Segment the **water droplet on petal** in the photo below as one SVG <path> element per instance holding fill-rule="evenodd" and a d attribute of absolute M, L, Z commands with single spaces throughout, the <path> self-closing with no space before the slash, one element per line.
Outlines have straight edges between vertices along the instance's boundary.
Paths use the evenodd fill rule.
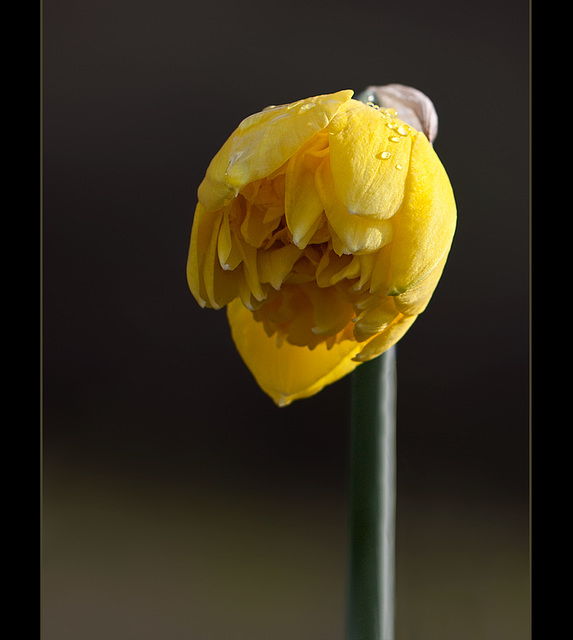
<path fill-rule="evenodd" d="M 403 166 L 399 164 L 397 164 L 396 167 L 397 170 L 402 170 L 403 168 Z"/>
<path fill-rule="evenodd" d="M 391 152 L 387 151 L 385 151 L 381 153 L 381 157 L 385 159 L 389 158 L 391 156 Z"/>
<path fill-rule="evenodd" d="M 389 139 L 392 142 L 400 142 L 401 138 L 398 136 L 390 136 Z"/>
<path fill-rule="evenodd" d="M 410 130 L 410 128 L 406 125 L 402 125 L 398 127 L 398 133 L 403 136 L 405 136 L 409 134 Z"/>

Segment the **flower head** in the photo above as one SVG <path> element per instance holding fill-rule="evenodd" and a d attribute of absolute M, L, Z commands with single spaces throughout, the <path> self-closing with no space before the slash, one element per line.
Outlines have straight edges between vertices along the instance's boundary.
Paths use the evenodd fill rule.
<path fill-rule="evenodd" d="M 397 342 L 427 305 L 440 278 L 450 248 L 456 224 L 456 207 L 448 176 L 425 134 L 402 121 L 392 108 L 381 108 L 352 99 L 353 91 L 347 90 L 268 108 L 243 120 L 213 159 L 199 188 L 187 268 L 189 286 L 200 306 L 227 310 L 234 343 L 262 389 L 280 406 L 311 395 L 355 369 L 360 363 L 376 357 Z"/>

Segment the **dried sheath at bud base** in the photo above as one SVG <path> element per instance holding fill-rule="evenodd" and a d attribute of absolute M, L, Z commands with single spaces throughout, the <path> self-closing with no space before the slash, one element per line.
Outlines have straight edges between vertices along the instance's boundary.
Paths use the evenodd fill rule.
<path fill-rule="evenodd" d="M 380 86 L 370 86 L 358 97 L 366 102 L 370 101 L 384 108 L 392 108 L 396 110 L 401 120 L 425 134 L 432 145 L 438 133 L 438 116 L 432 101 L 422 92 L 415 88 L 399 84 L 389 84 Z"/>

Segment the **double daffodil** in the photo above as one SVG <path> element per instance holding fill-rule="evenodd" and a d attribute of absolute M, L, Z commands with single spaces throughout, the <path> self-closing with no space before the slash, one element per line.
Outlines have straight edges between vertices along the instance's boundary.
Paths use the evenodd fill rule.
<path fill-rule="evenodd" d="M 399 119 L 396 111 L 355 100 L 350 89 L 267 108 L 243 120 L 212 160 L 199 188 L 186 273 L 191 291 L 200 306 L 218 309 L 226 307 L 235 346 L 262 389 L 280 406 L 314 394 L 397 343 L 428 304 L 440 277 L 450 248 L 456 224 L 456 206 L 448 176 L 426 135 Z"/>

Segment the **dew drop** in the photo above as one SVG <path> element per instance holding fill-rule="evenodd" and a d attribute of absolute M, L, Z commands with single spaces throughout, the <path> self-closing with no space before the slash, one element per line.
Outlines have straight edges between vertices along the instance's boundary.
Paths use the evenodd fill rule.
<path fill-rule="evenodd" d="M 387 151 L 385 151 L 381 153 L 381 158 L 386 159 L 387 159 L 391 156 L 391 152 Z"/>
<path fill-rule="evenodd" d="M 396 167 L 397 170 L 402 170 L 403 168 L 403 166 L 399 164 L 397 164 Z"/>
<path fill-rule="evenodd" d="M 400 142 L 401 138 L 398 136 L 390 136 L 389 139 L 392 142 Z"/>
<path fill-rule="evenodd" d="M 410 132 L 410 128 L 406 125 L 402 125 L 397 128 L 399 135 L 406 136 Z"/>
<path fill-rule="evenodd" d="M 398 124 L 395 122 L 389 122 L 388 124 L 387 122 L 387 127 L 391 129 L 391 130 L 395 130 L 398 129 Z"/>

